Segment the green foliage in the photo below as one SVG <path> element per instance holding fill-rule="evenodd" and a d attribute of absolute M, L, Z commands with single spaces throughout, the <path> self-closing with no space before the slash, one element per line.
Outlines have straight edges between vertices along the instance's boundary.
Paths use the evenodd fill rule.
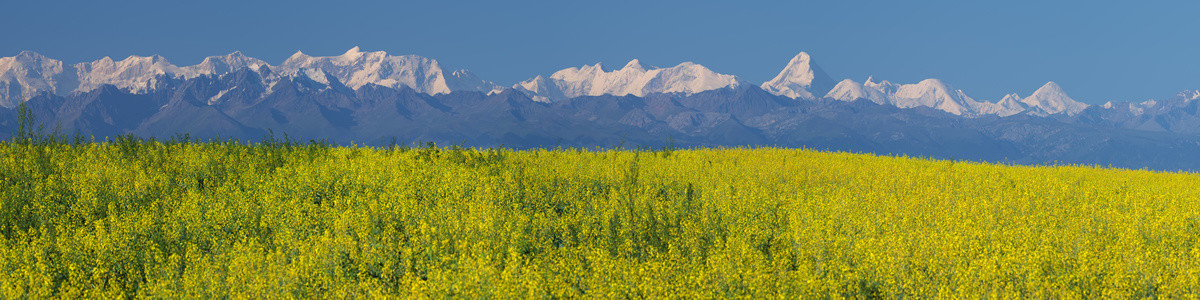
<path fill-rule="evenodd" d="M 197 141 L 185 135 L 163 140 L 124 136 L 100 143 L 38 138 L 33 134 L 0 143 L 0 298 L 269 298 L 428 297 L 479 298 L 945 298 L 1067 298 L 1196 297 L 1200 289 L 1200 210 L 1196 210 L 1200 176 L 1073 167 L 1018 167 L 780 149 L 553 151 L 425 147 L 335 147 L 323 141 L 302 142 L 269 136 L 261 142 Z"/>

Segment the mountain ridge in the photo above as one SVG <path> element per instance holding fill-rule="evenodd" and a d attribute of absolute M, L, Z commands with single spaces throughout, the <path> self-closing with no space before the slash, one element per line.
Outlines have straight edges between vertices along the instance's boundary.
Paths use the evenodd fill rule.
<path fill-rule="evenodd" d="M 580 96 L 625 95 L 644 96 L 655 93 L 681 93 L 687 95 L 705 91 L 750 84 L 734 75 L 717 73 L 699 64 L 688 62 L 665 68 L 645 66 L 636 58 L 619 69 L 607 71 L 599 64 L 562 69 L 548 76 L 540 75 L 507 87 L 481 79 L 466 69 L 446 70 L 437 60 L 415 55 L 391 55 L 384 51 L 364 51 L 356 46 L 339 55 L 329 56 L 310 56 L 299 50 L 277 66 L 236 51 L 223 56 L 208 56 L 199 64 L 180 67 L 157 55 L 143 56 L 132 55 L 121 60 L 106 57 L 93 61 L 70 65 L 30 51 L 23 51 L 16 56 L 0 58 L 0 106 L 13 107 L 21 100 L 43 93 L 63 95 L 73 92 L 87 92 L 107 83 L 137 93 L 146 93 L 157 85 L 161 76 L 187 78 L 223 75 L 240 68 L 271 72 L 260 77 L 275 80 L 282 76 L 296 76 L 301 73 L 317 82 L 328 82 L 325 77 L 336 77 L 340 83 L 353 90 L 370 83 L 395 88 L 403 86 L 434 95 L 462 91 L 498 93 L 510 88 L 521 91 L 537 102 L 551 102 Z M 1020 99 L 1020 105 L 1002 100 L 994 102 L 973 99 L 963 91 L 953 89 L 944 81 L 932 78 L 913 84 L 894 84 L 887 81 L 874 82 L 872 77 L 862 83 L 847 79 L 835 82 L 807 52 L 800 52 L 789 60 L 775 78 L 758 86 L 773 94 L 807 102 L 823 98 L 852 101 L 860 97 L 877 103 L 906 108 L 920 106 L 931 107 L 965 117 L 976 117 L 988 115 L 1008 116 L 1021 113 L 1045 116 L 1056 114 L 1074 115 L 1091 106 L 1071 99 L 1056 83 L 1049 82 L 1029 97 Z"/>
<path fill-rule="evenodd" d="M 273 66 L 237 52 L 209 57 L 198 65 L 178 67 L 159 56 L 137 56 L 71 65 L 30 52 L 0 59 L 0 91 L 27 99 L 26 105 L 47 128 L 104 139 L 123 134 L 164 137 L 185 133 L 195 137 L 257 139 L 273 131 L 304 139 L 327 139 L 344 144 L 373 144 L 394 137 L 405 143 L 426 141 L 484 147 L 613 147 L 619 145 L 701 147 L 777 146 L 1027 164 L 1074 163 L 1168 170 L 1175 169 L 1200 170 L 1200 144 L 1200 91 L 1184 91 L 1162 101 L 1118 102 L 1087 106 L 1073 99 L 1052 81 L 1025 98 L 1012 93 L 995 102 L 976 100 L 942 80 L 928 79 L 903 85 L 869 77 L 862 83 L 847 79 L 829 85 L 824 98 L 802 99 L 780 91 L 779 85 L 757 85 L 687 62 L 666 68 L 646 66 L 636 59 L 615 70 L 606 70 L 599 64 L 566 69 L 556 77 L 537 76 L 511 88 L 501 88 L 464 70 L 448 71 L 433 59 L 362 51 L 357 48 L 337 56 L 309 56 L 300 52 L 284 64 Z M 793 58 L 792 70 L 780 72 L 789 91 L 817 91 L 820 85 L 810 57 Z M 16 129 L 13 109 L 0 106 L 0 137 Z"/>
<path fill-rule="evenodd" d="M 430 142 L 478 147 L 504 146 L 518 148 L 576 147 L 750 147 L 773 146 L 1023 164 L 1075 163 L 1164 170 L 1200 170 L 1200 158 L 1189 155 L 1200 150 L 1200 102 L 1178 99 L 1179 107 L 1160 114 L 1137 116 L 1091 107 L 1074 116 L 1017 114 L 1008 117 L 990 116 L 966 118 L 930 107 L 901 108 L 860 99 L 845 101 L 827 98 L 804 102 L 773 94 L 751 84 L 689 94 L 607 95 L 575 97 L 547 103 L 535 101 L 524 93 L 510 88 L 500 92 L 462 91 L 446 94 L 425 94 L 403 85 L 397 88 L 368 84 L 352 90 L 330 74 L 325 84 L 303 75 L 281 77 L 272 82 L 258 78 L 260 72 L 245 68 L 220 76 L 200 76 L 188 79 L 160 77 L 158 88 L 149 93 L 134 93 L 109 84 L 88 93 L 40 94 L 26 104 L 48 128 L 105 140 L 124 134 L 168 138 L 184 133 L 196 138 L 232 138 L 256 140 L 272 132 L 303 140 L 326 139 L 340 144 L 379 145 L 394 137 L 403 144 Z M 0 137 L 15 129 L 14 111 L 0 107 Z"/>

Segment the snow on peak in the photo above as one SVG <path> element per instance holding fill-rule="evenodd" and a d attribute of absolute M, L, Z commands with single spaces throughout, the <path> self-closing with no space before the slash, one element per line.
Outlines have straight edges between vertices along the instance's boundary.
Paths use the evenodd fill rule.
<path fill-rule="evenodd" d="M 43 92 L 59 94 L 91 91 L 103 85 L 111 84 L 121 89 L 136 93 L 144 93 L 154 88 L 162 77 L 178 77 L 189 78 L 201 75 L 227 73 L 234 69 L 242 67 L 256 68 L 267 65 L 263 61 L 247 57 L 240 52 L 206 58 L 201 64 L 185 67 L 177 67 L 160 55 L 142 56 L 133 55 L 121 60 L 115 60 L 107 56 L 94 61 L 65 66 L 61 61 L 50 59 L 31 51 L 24 51 L 14 57 L 0 59 L 0 106 L 11 106 L 21 99 Z M 5 84 L 16 81 L 17 85 Z"/>
<path fill-rule="evenodd" d="M 598 73 L 602 73 L 604 72 L 602 64 L 599 62 L 595 63 L 597 64 L 591 65 L 585 65 L 579 68 L 579 72 L 582 73 L 591 73 L 593 74 Z"/>
<path fill-rule="evenodd" d="M 1153 100 L 1144 101 L 1141 105 L 1147 107 L 1156 106 L 1161 106 L 1182 107 L 1187 105 L 1196 100 L 1200 99 L 1200 90 L 1189 90 L 1185 91 L 1182 91 L 1171 97 L 1166 99 L 1160 103 Z"/>
<path fill-rule="evenodd" d="M 630 61 L 622 68 L 625 69 L 631 69 L 644 70 L 644 68 L 640 63 L 639 59 L 634 59 Z"/>
<path fill-rule="evenodd" d="M 13 57 L 0 57 L 0 107 L 13 107 L 25 100 L 42 93 L 56 93 L 64 89 L 72 89 L 75 84 L 74 72 L 70 70 L 70 66 L 64 65 L 61 61 L 49 58 L 35 52 L 26 50 Z"/>
<path fill-rule="evenodd" d="M 1036 107 L 1048 114 L 1054 114 L 1065 113 L 1068 115 L 1075 115 L 1087 108 L 1088 105 L 1079 102 L 1069 97 L 1063 89 L 1056 83 L 1052 81 L 1045 84 L 1037 90 L 1030 96 L 1021 100 L 1021 102 L 1030 107 Z"/>
<path fill-rule="evenodd" d="M 374 54 L 382 56 L 387 56 L 387 53 L 383 51 L 372 52 L 368 52 L 364 53 L 358 46 L 355 46 L 338 57 L 349 60 L 355 60 L 361 58 L 365 54 Z"/>
<path fill-rule="evenodd" d="M 646 68 L 635 58 L 620 69 L 609 72 L 604 70 L 600 63 L 564 69 L 554 73 L 548 78 L 539 76 L 514 85 L 513 88 L 521 91 L 538 101 L 546 102 L 584 96 L 614 95 L 619 96 L 631 95 L 640 96 L 655 93 L 675 93 L 692 94 L 704 91 L 737 86 L 743 83 L 735 76 L 717 73 L 701 65 L 690 62 L 685 62 L 670 68 Z"/>
<path fill-rule="evenodd" d="M 200 64 L 183 68 L 187 74 L 179 74 L 186 76 L 213 75 L 220 75 L 230 73 L 243 68 L 248 68 L 252 70 L 257 70 L 263 66 L 269 66 L 266 62 L 256 58 L 249 57 L 238 51 L 222 56 L 210 56 L 205 58 Z"/>
<path fill-rule="evenodd" d="M 1014 93 L 1011 93 L 1004 96 L 998 103 L 1003 107 L 1007 109 L 1013 109 L 1018 111 L 1023 110 L 1028 107 L 1021 102 L 1022 98 L 1018 94 Z"/>
<path fill-rule="evenodd" d="M 844 79 L 832 88 L 824 97 L 844 101 L 853 101 L 859 99 L 865 99 L 878 104 L 890 104 L 889 95 L 882 90 L 875 87 L 862 84 L 849 79 Z M 870 77 L 867 82 L 872 83 Z"/>
<path fill-rule="evenodd" d="M 302 75 L 307 78 L 327 86 L 336 81 L 336 77 L 329 74 L 321 69 L 300 69 L 297 75 Z"/>
<path fill-rule="evenodd" d="M 1000 103 L 1018 103 L 1022 99 L 1018 94 L 1014 93 L 1011 93 L 1006 95 L 1001 99 Z"/>
<path fill-rule="evenodd" d="M 549 79 L 538 74 L 536 77 L 519 83 L 513 86 L 513 89 L 520 91 L 531 97 L 532 100 L 539 102 L 550 102 L 553 100 L 558 100 L 567 98 L 557 84 L 556 84 Z"/>
<path fill-rule="evenodd" d="M 157 55 L 147 56 L 140 56 L 132 55 L 122 60 L 114 61 L 109 56 L 92 62 L 79 63 L 74 66 L 80 83 L 74 91 L 85 92 L 90 91 L 106 84 L 111 84 L 121 89 L 136 93 L 144 93 L 153 88 L 157 83 L 159 76 L 168 75 L 191 76 L 191 72 L 172 64 L 162 57 Z"/>
<path fill-rule="evenodd" d="M 978 102 L 966 95 L 963 91 L 953 89 L 946 83 L 938 79 L 926 79 L 916 84 L 901 85 L 893 95 L 893 105 L 902 108 L 908 108 L 921 106 L 934 108 L 958 115 L 970 115 L 975 113 L 975 108 L 979 106 Z"/>
<path fill-rule="evenodd" d="M 1132 115 L 1137 116 L 1145 114 L 1148 112 L 1153 113 L 1163 113 L 1174 107 L 1165 107 L 1171 105 L 1165 102 L 1160 104 L 1167 104 L 1161 107 L 1158 101 L 1150 99 L 1141 102 L 1119 101 L 1108 101 L 1098 107 L 1108 110 L 1112 110 L 1126 112 Z"/>
<path fill-rule="evenodd" d="M 1061 96 L 1066 96 L 1065 91 L 1056 83 L 1052 81 L 1049 81 L 1042 86 L 1034 92 L 1034 95 L 1042 94 L 1046 95 Z"/>
<path fill-rule="evenodd" d="M 383 51 L 363 52 L 359 47 L 355 47 L 338 56 L 313 57 L 298 52 L 279 66 L 283 72 L 294 74 L 298 69 L 320 69 L 334 76 L 349 87 L 355 89 L 368 84 L 375 84 L 392 88 L 409 87 L 419 92 L 431 94 L 443 94 L 462 89 L 481 91 L 492 91 L 495 84 L 480 80 L 472 75 L 458 77 L 445 73 L 437 60 L 415 55 L 392 56 Z"/>
<path fill-rule="evenodd" d="M 172 64 L 161 56 L 130 56 L 121 60 L 104 57 L 95 61 L 69 65 L 31 51 L 22 51 L 13 57 L 0 57 L 0 106 L 11 107 L 23 100 L 42 93 L 88 92 L 107 83 L 136 94 L 155 88 L 161 78 L 188 78 L 206 75 L 222 75 L 246 68 L 259 72 L 264 84 L 278 81 L 283 76 L 298 76 L 316 84 L 332 85 L 336 82 L 351 88 L 372 84 L 396 88 L 408 87 L 422 93 L 441 94 L 460 90 L 499 93 L 506 88 L 483 80 L 467 70 L 446 71 L 436 60 L 415 55 L 391 55 L 382 51 L 370 52 L 354 47 L 337 56 L 310 56 L 298 50 L 280 65 L 273 67 L 259 59 L 249 57 L 238 51 L 222 56 L 207 57 L 197 65 L 181 67 Z M 774 94 L 799 99 L 814 99 L 821 96 L 846 101 L 862 99 L 903 108 L 929 107 L 964 116 L 1029 114 L 1044 115 L 1064 113 L 1070 115 L 1077 114 L 1089 106 L 1071 99 L 1057 83 L 1048 82 L 1027 98 L 1010 93 L 997 102 L 977 101 L 937 79 L 927 79 L 917 83 L 901 85 L 869 77 L 861 83 L 852 80 L 832 81 L 807 53 L 799 52 L 774 79 L 762 84 L 763 89 Z M 615 95 L 643 96 L 654 93 L 693 93 L 745 84 L 735 76 L 717 73 L 699 64 L 686 62 L 667 68 L 645 66 L 637 59 L 632 59 L 620 69 L 606 71 L 600 63 L 561 70 L 550 76 L 539 76 L 511 86 L 538 101 L 546 102 L 582 96 Z M 1130 105 L 1131 110 L 1164 109 L 1185 105 L 1200 98 L 1200 91 L 1186 91 L 1164 101 L 1149 101 Z M 1121 101 L 1107 107 L 1124 107 Z"/>
<path fill-rule="evenodd" d="M 961 90 L 955 89 L 940 79 L 926 79 L 914 84 L 897 85 L 886 81 L 875 82 L 876 78 L 870 77 L 862 84 L 849 80 L 843 80 L 828 93 L 826 97 L 844 101 L 850 101 L 861 98 L 870 100 L 876 103 L 887 104 L 902 108 L 923 107 L 930 107 L 957 115 L 972 117 L 986 115 L 1008 116 L 1023 113 L 1043 116 L 1052 114 L 1065 113 L 1072 115 L 1076 114 L 1087 108 L 1087 105 L 1076 101 L 1067 96 L 1060 86 L 1053 82 L 1048 83 L 1028 97 L 1022 98 L 1016 94 L 1007 94 L 999 102 L 980 101 L 973 99 Z"/>
<path fill-rule="evenodd" d="M 929 107 L 958 115 L 971 117 L 985 115 L 1011 116 L 1022 112 L 1041 116 L 1062 113 L 1073 115 L 1083 111 L 1088 105 L 1072 100 L 1055 82 L 1050 82 L 1040 88 L 1029 97 L 1023 98 L 1016 94 L 1007 94 L 999 102 L 979 101 L 967 96 L 965 92 L 953 88 L 944 81 L 937 79 L 926 79 L 914 84 L 897 85 L 886 81 L 875 82 L 875 78 L 871 77 L 862 84 L 849 80 L 843 80 L 828 93 L 826 97 L 844 101 L 850 101 L 860 98 L 883 104 L 890 104 L 899 108 Z"/>
<path fill-rule="evenodd" d="M 833 80 L 818 66 L 812 60 L 809 54 L 805 52 L 801 52 L 793 57 L 780 73 L 771 80 L 760 85 L 764 90 L 777 95 L 793 98 L 811 100 L 830 91 L 834 85 Z"/>
<path fill-rule="evenodd" d="M 28 50 L 23 50 L 15 56 L 10 58 L 19 61 L 23 61 L 30 62 L 46 60 L 50 60 L 51 59 L 34 51 Z"/>
<path fill-rule="evenodd" d="M 287 61 L 301 61 L 309 59 L 311 57 L 299 50 L 293 54 L 286 59 L 284 60 Z"/>
<path fill-rule="evenodd" d="M 1181 98 L 1188 102 L 1195 100 L 1200 99 L 1200 90 L 1191 90 L 1189 91 L 1184 91 L 1177 94 L 1176 96 Z"/>
<path fill-rule="evenodd" d="M 961 90 L 953 89 L 950 85 L 939 79 L 926 79 L 914 84 L 906 84 L 900 85 L 885 81 L 876 82 L 874 77 L 870 77 L 862 84 L 848 79 L 838 83 L 825 97 L 843 101 L 852 101 L 856 99 L 866 99 L 876 103 L 890 105 L 902 108 L 925 107 L 933 108 L 957 115 L 971 117 L 988 114 L 1013 114 L 1024 109 L 1013 111 L 1002 104 L 974 100 Z"/>
<path fill-rule="evenodd" d="M 876 89 L 881 91 L 886 94 L 893 94 L 896 92 L 900 85 L 892 83 L 886 80 L 875 82 L 873 76 L 869 76 L 863 86 Z"/>
<path fill-rule="evenodd" d="M 1018 94 L 1013 93 L 1005 95 L 1000 101 L 994 103 L 981 101 L 977 107 L 977 114 L 983 115 L 994 114 L 1002 117 L 1014 115 L 1024 111 L 1029 108 L 1019 101 L 1022 99 Z"/>
<path fill-rule="evenodd" d="M 468 70 L 464 69 L 460 69 L 452 72 L 446 79 L 447 85 L 451 91 L 477 91 L 486 92 L 490 94 L 499 92 L 503 90 L 503 87 L 494 83 L 480 79 L 475 74 Z"/>
<path fill-rule="evenodd" d="M 245 68 L 259 72 L 264 82 L 278 80 L 280 76 L 303 76 L 320 83 L 332 77 L 350 87 L 357 88 L 367 84 L 375 84 L 391 87 L 408 87 L 423 93 L 440 94 L 458 90 L 493 92 L 503 91 L 503 87 L 484 81 L 467 71 L 444 72 L 436 60 L 414 55 L 391 56 L 382 51 L 366 52 L 355 46 L 339 56 L 316 57 L 297 51 L 278 67 L 273 67 L 261 59 L 249 57 L 238 51 L 222 56 L 209 56 L 197 65 L 180 67 L 157 55 L 145 56 L 132 55 L 119 61 L 106 56 L 94 61 L 67 65 L 31 51 L 23 51 L 16 56 L 0 58 L 0 106 L 10 107 L 21 100 L 43 92 L 61 94 L 74 91 L 87 92 L 107 84 L 135 93 L 146 93 L 158 85 L 158 81 L 164 78 L 189 78 L 208 75 L 223 75 Z"/>

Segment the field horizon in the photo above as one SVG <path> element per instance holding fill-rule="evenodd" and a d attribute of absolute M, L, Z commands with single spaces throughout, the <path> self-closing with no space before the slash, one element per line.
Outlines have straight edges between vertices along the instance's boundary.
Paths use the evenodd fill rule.
<path fill-rule="evenodd" d="M 901 2 L 800 1 L 497 1 L 462 3 L 446 1 L 12 1 L 0 1 L 5 42 L 0 44 L 0 299 L 1190 299 L 1200 299 L 1200 56 L 1189 36 L 1200 2 L 905 1 Z"/>
<path fill-rule="evenodd" d="M 1028 167 L 790 149 L 520 150 L 449 147 L 342 147 L 310 142 L 168 142 L 130 137 L 105 143 L 38 138 L 0 142 L 0 280 L 5 297 L 121 297 L 125 298 L 230 297 L 385 297 L 542 298 L 546 297 L 825 298 L 979 297 L 1068 298 L 1195 297 L 1200 269 L 1200 213 L 1191 207 L 1200 193 L 1200 177 L 1195 174 L 1064 166 Z"/>

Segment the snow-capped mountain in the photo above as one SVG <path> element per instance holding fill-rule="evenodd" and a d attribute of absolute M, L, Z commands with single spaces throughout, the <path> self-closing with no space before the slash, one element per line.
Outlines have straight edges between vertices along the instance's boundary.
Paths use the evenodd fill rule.
<path fill-rule="evenodd" d="M 405 86 L 426 94 L 444 94 L 456 90 L 468 90 L 488 92 L 499 88 L 495 84 L 481 80 L 465 70 L 448 73 L 444 71 L 436 60 L 415 55 L 392 56 L 383 51 L 363 52 L 357 46 L 340 55 L 334 56 L 316 57 L 297 52 L 278 67 L 281 73 L 294 74 L 302 69 L 319 69 L 329 73 L 336 77 L 348 87 L 355 89 L 368 84 L 374 84 L 393 88 Z"/>
<path fill-rule="evenodd" d="M 968 96 L 964 91 L 955 89 L 940 79 L 927 79 L 915 84 L 896 84 L 886 81 L 875 82 L 873 78 L 868 78 L 863 84 L 846 78 L 834 85 L 827 74 L 813 62 L 809 54 L 801 52 L 790 60 L 786 67 L 773 79 L 762 84 L 763 89 L 773 94 L 798 99 L 810 100 L 823 97 L 844 101 L 863 99 L 879 104 L 891 105 L 902 108 L 930 107 L 957 115 L 970 117 L 986 115 L 1008 116 L 1027 111 L 1032 114 L 1042 116 L 1063 113 L 1069 115 L 1077 114 L 1089 106 L 1071 99 L 1056 83 L 1048 83 L 1028 98 L 1021 98 L 1014 94 L 1007 95 L 999 102 L 979 101 Z"/>
<path fill-rule="evenodd" d="M 717 73 L 701 65 L 690 62 L 685 62 L 671 68 L 646 68 L 635 58 L 620 69 L 609 72 L 604 70 L 600 64 L 565 69 L 554 73 L 548 78 L 539 76 L 514 85 L 513 88 L 523 92 L 537 100 L 546 102 L 568 98 L 606 95 L 623 96 L 627 95 L 642 96 L 652 93 L 680 93 L 688 95 L 704 91 L 728 87 L 735 87 L 745 84 L 735 76 Z"/>
<path fill-rule="evenodd" d="M 470 71 L 465 69 L 460 69 L 452 72 L 448 78 L 447 76 L 447 85 L 451 91 L 475 91 L 486 92 L 490 94 L 498 93 L 506 89 L 505 87 L 480 79 Z"/>
<path fill-rule="evenodd" d="M 159 55 L 145 56 L 132 55 L 118 62 L 108 56 L 92 62 L 80 63 L 74 65 L 80 84 L 74 91 L 87 92 L 106 84 L 110 84 L 122 89 L 138 93 L 146 92 L 156 85 L 160 75 L 166 75 L 188 77 L 194 76 L 191 72 L 172 64 L 166 59 Z"/>
<path fill-rule="evenodd" d="M 473 91 L 496 94 L 507 88 L 482 79 L 466 70 L 445 71 L 437 60 L 415 55 L 390 55 L 384 51 L 365 52 L 355 47 L 338 56 L 312 56 L 298 52 L 279 65 L 273 66 L 264 61 L 236 52 L 221 56 L 209 56 L 196 65 L 178 67 L 159 55 L 131 56 L 121 60 L 105 57 L 95 61 L 71 65 L 26 50 L 15 56 L 0 58 L 0 107 L 13 107 L 22 100 L 44 93 L 63 95 L 75 92 L 89 92 L 107 84 L 134 93 L 146 93 L 158 87 L 161 80 L 189 79 L 201 76 L 219 76 L 247 68 L 256 74 L 262 97 L 271 94 L 275 83 L 291 77 L 311 89 L 358 89 L 369 84 L 392 88 L 406 87 L 430 95 L 447 94 L 453 91 Z M 795 99 L 813 100 L 823 97 L 846 101 L 865 99 L 878 104 L 904 108 L 927 107 L 966 117 L 993 115 L 1004 117 L 1019 114 L 1039 116 L 1060 115 L 1075 116 L 1090 106 L 1070 98 L 1057 83 L 1048 82 L 1026 98 L 1012 93 L 995 102 L 976 100 L 939 79 L 926 79 L 914 84 L 897 84 L 870 78 L 861 83 L 847 79 L 836 83 L 816 64 L 808 53 L 800 52 L 771 80 L 760 85 L 765 92 Z M 655 93 L 674 93 L 688 95 L 711 90 L 749 85 L 735 76 L 717 73 L 699 64 L 685 62 L 669 68 L 647 67 L 635 59 L 616 70 L 606 70 L 599 64 L 563 69 L 547 77 L 540 75 L 512 86 L 535 101 L 546 102 L 583 96 L 644 96 Z M 1190 90 L 1164 101 L 1149 101 L 1137 103 L 1111 102 L 1099 108 L 1126 110 L 1132 115 L 1157 114 L 1188 105 L 1200 96 L 1200 92 Z M 222 102 L 220 94 L 209 100 L 210 104 Z"/>
<path fill-rule="evenodd" d="M 513 86 L 514 89 L 522 92 L 531 97 L 532 100 L 540 102 L 551 102 L 555 100 L 567 99 L 568 98 L 555 82 L 551 79 L 538 75 L 536 77 L 519 83 Z"/>
<path fill-rule="evenodd" d="M 847 101 L 852 101 L 858 99 L 865 99 L 878 104 L 887 105 L 891 104 L 891 96 L 875 86 L 870 86 L 848 79 L 844 79 L 831 89 L 824 97 Z M 868 79 L 867 83 L 873 83 Z"/>
<path fill-rule="evenodd" d="M 0 58 L 0 107 L 12 107 L 24 100 L 41 93 L 56 93 L 65 89 L 71 90 L 77 84 L 72 67 L 58 60 L 52 59 L 31 51 L 22 51 L 17 56 Z"/>
<path fill-rule="evenodd" d="M 972 117 L 987 115 L 995 115 L 1003 117 L 1023 113 L 1039 116 L 1058 114 L 1075 115 L 1086 109 L 1088 105 L 1071 99 L 1055 82 L 1048 82 L 1028 97 L 1022 98 L 1016 94 L 1008 94 L 997 102 L 976 100 L 968 96 L 964 91 L 955 89 L 943 81 L 936 79 L 927 79 L 915 84 L 896 85 L 887 81 L 875 82 L 871 77 L 864 84 L 847 79 L 839 83 L 824 97 L 844 101 L 851 101 L 859 99 L 866 99 L 879 104 L 886 104 L 902 108 L 925 107 L 933 108 L 961 116 Z"/>
<path fill-rule="evenodd" d="M 1186 107 L 1200 100 L 1200 90 L 1187 90 L 1179 93 L 1163 101 L 1147 100 L 1136 104 L 1137 105 L 1152 113 L 1164 113 L 1173 109 Z"/>
<path fill-rule="evenodd" d="M 1003 117 L 1009 116 L 1021 113 L 1029 108 L 1028 106 L 1021 102 L 1021 97 L 1017 94 L 1013 93 L 1005 95 L 1000 101 L 995 103 L 987 102 L 980 102 L 979 110 L 977 113 L 981 115 L 997 115 Z"/>
<path fill-rule="evenodd" d="M 1120 111 L 1125 111 L 1134 116 L 1140 116 L 1146 114 L 1147 111 L 1153 111 L 1157 108 L 1159 108 L 1158 102 L 1153 99 L 1138 103 L 1125 101 L 1109 101 L 1099 106 L 1107 110 Z"/>
<path fill-rule="evenodd" d="M 1200 90 L 1192 90 L 1188 91 L 1184 91 L 1177 94 L 1176 96 L 1182 99 L 1182 100 L 1190 102 L 1195 100 L 1200 99 Z"/>
<path fill-rule="evenodd" d="M 854 152 L 1038 164 L 1051 163 L 1078 163 L 1176 169 L 1200 170 L 1200 158 L 1186 154 L 1200 152 L 1200 103 L 1195 101 L 1164 113 L 1133 116 L 1126 110 L 1092 107 L 1075 116 L 1056 115 L 1049 118 L 964 118 L 927 109 L 901 109 L 888 105 L 835 101 L 801 101 L 773 95 L 754 86 L 669 97 L 597 96 L 581 101 L 563 101 L 540 105 L 516 90 L 493 94 L 462 92 L 432 95 L 371 84 L 352 91 L 330 73 L 320 69 L 305 69 L 294 76 L 278 76 L 268 88 L 258 74 L 273 74 L 265 65 L 258 72 L 245 68 L 219 76 L 200 76 L 159 85 L 153 93 L 137 94 L 107 85 L 91 92 L 62 95 L 40 94 L 29 101 L 30 111 L 49 127 L 102 140 L 125 134 L 166 138 L 186 134 L 196 138 L 233 138 L 254 141 L 275 132 L 298 138 L 334 141 L 341 144 L 382 143 L 394 137 L 401 143 L 424 141 L 447 143 L 461 141 L 472 147 L 548 148 L 563 145 L 582 148 L 613 147 L 627 142 L 648 147 L 679 145 L 686 147 L 730 147 L 771 145 Z M 918 95 L 903 99 L 961 99 L 952 89 L 935 81 L 906 85 L 870 81 L 862 87 L 903 95 Z M 16 126 L 13 109 L 0 108 L 0 140 Z M 1183 98 L 1160 103 L 1187 103 Z"/>
<path fill-rule="evenodd" d="M 943 81 L 936 79 L 925 79 L 918 83 L 901 85 L 892 96 L 892 104 L 900 108 L 925 107 L 931 107 L 957 115 L 974 115 L 982 104 L 967 95 L 961 90 L 953 89 Z"/>
<path fill-rule="evenodd" d="M 1127 110 L 1134 116 L 1147 114 L 1154 115 L 1167 113 L 1174 109 L 1184 108 L 1190 105 L 1197 100 L 1200 100 L 1200 90 L 1190 90 L 1180 92 L 1173 96 L 1161 101 L 1151 99 L 1140 102 L 1116 101 L 1109 101 L 1099 107 L 1110 109 Z"/>
<path fill-rule="evenodd" d="M 936 79 L 927 79 L 915 84 L 907 84 L 899 85 L 884 81 L 875 83 L 871 77 L 866 82 L 861 84 L 852 80 L 844 80 L 832 89 L 825 97 L 843 101 L 851 101 L 862 98 L 876 103 L 890 105 L 902 108 L 928 107 L 937 109 L 961 116 L 974 116 L 984 112 L 996 111 L 991 107 L 992 103 L 976 101 L 960 90 L 954 89 L 943 81 Z"/>
<path fill-rule="evenodd" d="M 315 57 L 298 53 L 277 67 L 238 52 L 207 58 L 193 66 L 177 66 L 158 56 L 132 56 L 118 61 L 110 58 L 72 65 L 30 52 L 0 59 L 0 105 L 10 107 L 29 97 L 30 111 L 51 127 L 103 139 L 123 134 L 168 137 L 184 132 L 199 137 L 258 138 L 277 131 L 295 136 L 342 141 L 378 141 L 397 136 L 404 141 L 466 142 L 481 146 L 504 145 L 523 148 L 564 145 L 609 147 L 630 141 L 647 146 L 674 140 L 690 146 L 754 146 L 765 145 L 995 161 L 1092 163 L 1144 167 L 1200 169 L 1200 159 L 1186 155 L 1200 150 L 1200 91 L 1187 91 L 1166 99 L 1088 106 L 1070 98 L 1055 82 L 1047 83 L 1026 98 L 1012 93 L 995 102 L 977 100 L 937 78 L 904 85 L 870 78 L 861 83 L 846 79 L 822 89 L 824 75 L 807 54 L 796 55 L 780 75 L 760 87 L 688 62 L 669 68 L 650 68 L 634 60 L 617 70 L 604 70 L 599 64 L 567 69 L 521 82 L 508 91 L 463 70 L 446 71 L 434 60 L 414 55 L 396 56 L 354 48 L 339 56 Z M 0 107 L 0 140 L 19 124 L 12 109 Z M 587 101 L 556 101 L 581 96 L 588 96 Z M 650 96 L 656 93 L 673 93 L 670 97 Z"/>
<path fill-rule="evenodd" d="M 107 84 L 136 93 L 144 93 L 150 91 L 163 76 L 187 79 L 207 75 L 220 75 L 227 74 L 242 68 L 248 68 L 252 70 L 258 70 L 262 67 L 269 66 L 266 62 L 259 59 L 246 56 L 238 51 L 226 55 L 206 57 L 200 64 L 189 66 L 180 67 L 173 64 L 161 56 L 156 55 L 148 56 L 130 56 L 117 62 L 108 56 L 95 61 L 76 64 L 73 67 L 76 73 L 79 83 L 72 91 L 78 92 L 87 92 Z M 60 89 L 59 93 L 67 92 Z"/>
<path fill-rule="evenodd" d="M 244 68 L 260 73 L 259 77 L 267 87 L 282 77 L 303 75 L 314 82 L 329 84 L 327 76 L 355 90 L 369 83 L 393 88 L 408 87 L 422 93 L 443 94 L 461 90 L 494 93 L 502 91 L 504 87 L 482 80 L 467 70 L 444 71 L 436 60 L 414 55 L 392 56 L 383 51 L 365 52 L 355 47 L 339 56 L 314 57 L 298 52 L 279 66 L 272 66 L 263 60 L 247 56 L 238 51 L 222 56 L 211 56 L 192 66 L 177 66 L 159 55 L 143 56 L 133 55 L 121 60 L 105 57 L 95 61 L 69 65 L 30 51 L 24 51 L 15 56 L 0 58 L 0 107 L 13 107 L 20 101 L 42 93 L 64 95 L 74 92 L 88 92 L 108 84 L 135 93 L 145 93 L 155 88 L 160 80 L 167 78 L 187 79 L 207 75 L 220 76 Z"/>
<path fill-rule="evenodd" d="M 269 66 L 269 64 L 262 60 L 246 56 L 238 51 L 222 56 L 213 56 L 207 57 L 199 64 L 182 68 L 189 75 L 220 75 L 230 73 L 242 68 L 248 68 L 252 70 L 257 70 L 262 66 Z"/>
<path fill-rule="evenodd" d="M 1074 100 L 1067 95 L 1057 83 L 1051 81 L 1047 83 L 1034 92 L 1032 95 L 1021 100 L 1026 106 L 1039 108 L 1046 113 L 1051 114 L 1065 113 L 1068 115 L 1075 115 L 1087 108 L 1088 105 Z"/>
<path fill-rule="evenodd" d="M 805 52 L 801 52 L 793 57 L 781 72 L 771 80 L 762 84 L 761 88 L 771 93 L 796 99 L 812 100 L 828 93 L 834 86 L 834 80 L 813 62 L 811 56 Z M 838 93 L 853 93 L 853 91 L 841 91 Z"/>

